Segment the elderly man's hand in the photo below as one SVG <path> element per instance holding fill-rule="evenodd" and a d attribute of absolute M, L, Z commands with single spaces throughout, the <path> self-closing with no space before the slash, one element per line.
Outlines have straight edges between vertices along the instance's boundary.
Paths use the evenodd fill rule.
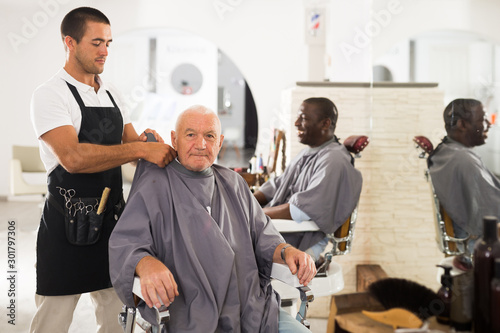
<path fill-rule="evenodd" d="M 300 283 L 306 286 L 316 274 L 316 267 L 314 261 L 310 255 L 291 246 L 290 246 L 285 249 L 285 262 L 288 266 L 293 275 L 297 274 L 297 279 L 298 277 Z"/>
<path fill-rule="evenodd" d="M 174 301 L 175 297 L 179 295 L 177 285 L 173 276 L 169 269 L 159 260 L 148 255 L 140 260 L 136 267 L 136 274 L 140 277 L 141 285 L 141 292 L 147 305 L 151 308 L 153 305 L 160 309 L 161 304 L 158 295 L 164 305 L 169 306 Z"/>

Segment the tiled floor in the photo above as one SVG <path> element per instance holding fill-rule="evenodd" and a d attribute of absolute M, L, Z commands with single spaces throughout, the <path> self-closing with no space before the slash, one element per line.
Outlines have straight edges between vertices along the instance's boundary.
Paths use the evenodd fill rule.
<path fill-rule="evenodd" d="M 35 252 L 36 232 L 38 227 L 40 213 L 39 202 L 37 198 L 27 198 L 32 201 L 0 201 L 0 245 L 0 268 L 3 273 L 0 277 L 0 333 L 16 333 L 27 332 L 30 322 L 35 310 L 34 298 L 35 286 Z M 15 290 L 16 294 L 15 303 L 16 307 L 15 320 L 15 325 L 8 324 L 8 309 L 11 299 L 8 294 L 10 284 L 7 279 L 10 275 L 7 259 L 7 235 L 9 226 L 8 221 L 15 221 L 16 267 L 15 271 L 16 281 Z M 95 332 L 96 326 L 90 299 L 87 295 L 83 295 L 78 305 L 70 331 L 72 333 L 82 333 Z M 312 332 L 317 333 L 326 332 L 327 319 L 320 319 L 310 318 Z"/>

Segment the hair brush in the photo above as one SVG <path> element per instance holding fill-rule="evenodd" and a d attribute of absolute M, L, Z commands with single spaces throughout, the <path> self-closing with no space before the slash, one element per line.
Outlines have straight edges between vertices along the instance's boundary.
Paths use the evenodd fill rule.
<path fill-rule="evenodd" d="M 405 309 L 413 313 L 423 320 L 425 320 L 432 316 L 440 314 L 444 309 L 444 305 L 436 293 L 430 289 L 415 282 L 409 280 L 396 278 L 386 278 L 377 281 L 369 285 L 368 289 L 369 293 L 381 303 L 386 309 L 399 308 Z"/>

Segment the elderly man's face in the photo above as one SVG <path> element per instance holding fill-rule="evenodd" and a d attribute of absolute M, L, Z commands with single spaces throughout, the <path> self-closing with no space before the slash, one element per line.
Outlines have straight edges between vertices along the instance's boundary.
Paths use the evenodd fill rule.
<path fill-rule="evenodd" d="M 223 137 L 220 132 L 220 123 L 215 113 L 205 113 L 193 111 L 183 114 L 177 126 L 176 131 L 172 131 L 172 142 L 173 146 L 177 151 L 179 161 L 186 169 L 199 172 L 205 170 L 213 164 L 220 150 L 223 141 Z"/>

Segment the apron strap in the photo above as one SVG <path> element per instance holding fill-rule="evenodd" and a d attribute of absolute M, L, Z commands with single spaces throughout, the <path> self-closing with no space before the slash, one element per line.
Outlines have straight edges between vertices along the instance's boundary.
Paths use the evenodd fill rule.
<path fill-rule="evenodd" d="M 76 87 L 67 82 L 66 82 L 73 95 L 81 109 L 85 108 L 85 105 L 81 97 L 78 93 Z"/>
<path fill-rule="evenodd" d="M 80 108 L 84 108 L 85 106 L 85 105 L 80 95 L 77 91 L 77 88 L 69 83 L 67 81 L 66 83 L 68 86 L 80 107 Z M 106 92 L 108 95 L 115 108 L 119 108 L 118 107 L 114 99 L 111 94 L 107 89 Z"/>
<path fill-rule="evenodd" d="M 106 92 L 107 93 L 115 108 L 118 108 L 117 104 L 116 104 L 114 99 L 111 94 L 107 89 Z"/>

